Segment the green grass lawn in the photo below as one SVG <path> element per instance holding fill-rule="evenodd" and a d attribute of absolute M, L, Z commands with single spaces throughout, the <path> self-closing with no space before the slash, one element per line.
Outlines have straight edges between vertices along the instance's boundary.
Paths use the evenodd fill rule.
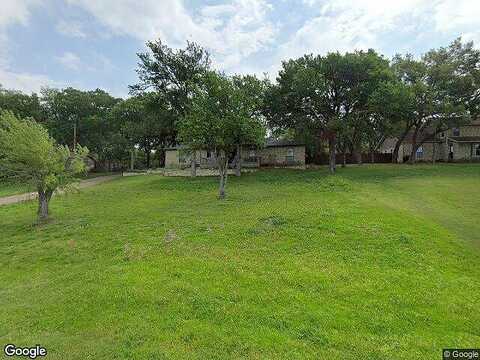
<path fill-rule="evenodd" d="M 2 182 L 0 180 L 0 197 L 14 195 L 33 191 L 32 187 L 25 184 L 14 183 Z"/>
<path fill-rule="evenodd" d="M 440 359 L 442 347 L 480 347 L 480 165 L 399 166 L 381 165 L 340 169 L 334 178 L 323 171 L 268 170 L 229 179 L 227 201 L 216 201 L 217 179 L 144 176 L 124 178 L 52 200 L 51 208 L 53 219 L 48 225 L 34 226 L 36 203 L 0 207 L 0 279 L 0 344 L 45 345 L 49 359 L 215 359 L 241 358 L 266 359 Z"/>
<path fill-rule="evenodd" d="M 0 197 L 9 196 L 28 192 L 32 192 L 36 189 L 31 185 L 23 183 L 5 182 L 0 181 Z M 80 177 L 78 181 L 85 179 L 90 179 L 98 177 L 116 175 L 120 173 L 106 172 L 92 172 Z"/>

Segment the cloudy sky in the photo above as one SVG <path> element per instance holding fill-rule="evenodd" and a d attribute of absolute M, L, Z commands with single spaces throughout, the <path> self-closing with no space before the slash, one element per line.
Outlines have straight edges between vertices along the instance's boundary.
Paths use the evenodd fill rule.
<path fill-rule="evenodd" d="M 136 52 L 145 51 L 145 40 L 160 38 L 173 47 L 183 47 L 188 39 L 197 42 L 212 52 L 215 67 L 230 73 L 268 73 L 273 79 L 282 60 L 310 53 L 321 53 L 373 48 L 388 56 L 408 52 L 419 55 L 431 48 L 446 45 L 458 36 L 480 43 L 480 0 L 233 0 L 9 0 L 0 0 L 0 82 L 4 87 L 36 92 L 43 86 L 63 87 L 72 86 L 85 89 L 102 88 L 118 96 L 128 96 L 127 86 L 136 82 Z"/>

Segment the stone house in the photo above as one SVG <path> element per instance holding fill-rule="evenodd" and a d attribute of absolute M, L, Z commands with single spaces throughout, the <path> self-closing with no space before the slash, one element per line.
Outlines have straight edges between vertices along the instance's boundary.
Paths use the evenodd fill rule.
<path fill-rule="evenodd" d="M 249 146 L 241 146 L 241 159 L 242 167 L 249 168 L 257 168 L 263 166 L 279 167 L 298 166 L 305 166 L 305 145 L 294 141 L 284 140 L 276 140 L 268 138 L 264 147 L 260 148 Z M 186 168 L 191 166 L 191 158 L 187 148 L 181 145 L 166 149 L 165 158 L 165 168 Z M 202 168 L 209 168 L 216 167 L 216 161 L 214 152 L 206 150 L 200 150 L 195 153 L 197 167 Z M 234 154 L 232 154 L 229 160 L 230 166 L 233 166 L 234 160 Z"/>
<path fill-rule="evenodd" d="M 417 153 L 417 161 L 432 161 L 434 156 L 436 161 L 456 161 L 460 162 L 465 161 L 480 161 L 480 119 L 474 121 L 469 124 L 456 128 L 450 129 L 437 135 L 434 140 L 427 141 L 418 148 Z M 397 162 L 403 162 L 407 161 L 410 155 L 412 147 L 412 138 L 409 134 L 400 147 Z M 383 153 L 393 153 L 397 138 L 390 138 L 385 141 L 380 150 Z"/>

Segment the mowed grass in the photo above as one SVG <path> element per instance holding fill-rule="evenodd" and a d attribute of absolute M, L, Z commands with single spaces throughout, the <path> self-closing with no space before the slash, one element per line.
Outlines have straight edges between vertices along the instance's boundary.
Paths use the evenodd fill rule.
<path fill-rule="evenodd" d="M 0 197 L 9 196 L 24 193 L 33 191 L 33 187 L 30 186 L 26 184 L 18 183 L 14 183 L 4 182 L 0 181 Z"/>
<path fill-rule="evenodd" d="M 480 165 L 397 166 L 389 165 L 366 166 L 341 169 L 333 178 L 324 170 L 268 170 L 229 179 L 227 201 L 216 200 L 217 178 L 127 177 L 52 200 L 52 223 L 34 226 L 35 203 L 0 207 L 0 309 L 0 344 L 13 343 L 22 346 L 40 344 L 47 348 L 51 359 L 439 359 L 442 348 L 455 347 L 472 348 L 480 345 Z"/>

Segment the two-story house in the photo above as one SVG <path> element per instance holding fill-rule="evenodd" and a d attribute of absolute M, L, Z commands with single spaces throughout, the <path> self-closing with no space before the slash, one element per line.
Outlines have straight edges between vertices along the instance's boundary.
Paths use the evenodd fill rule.
<path fill-rule="evenodd" d="M 474 121 L 469 124 L 456 128 L 450 129 L 437 135 L 435 139 L 424 142 L 417 150 L 416 155 L 418 161 L 432 161 L 435 156 L 435 161 L 480 161 L 480 119 Z M 412 137 L 410 133 L 400 146 L 397 162 L 403 162 L 407 161 L 410 155 L 412 147 Z M 381 149 L 381 153 L 392 153 L 396 142 L 396 138 L 390 138 L 385 141 Z"/>

